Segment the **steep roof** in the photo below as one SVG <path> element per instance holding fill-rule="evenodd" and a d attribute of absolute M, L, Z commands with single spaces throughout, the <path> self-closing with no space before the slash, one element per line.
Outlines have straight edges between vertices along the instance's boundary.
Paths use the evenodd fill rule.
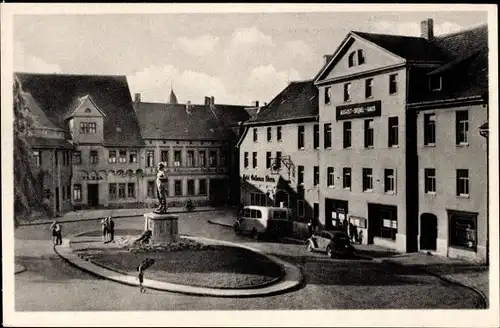
<path fill-rule="evenodd" d="M 22 92 L 22 96 L 28 109 L 31 114 L 33 121 L 34 128 L 45 128 L 58 130 L 62 130 L 51 121 L 40 107 L 31 94 L 26 92 Z"/>
<path fill-rule="evenodd" d="M 65 139 L 50 138 L 38 137 L 28 137 L 27 140 L 30 145 L 34 148 L 37 149 L 41 148 L 42 149 L 74 149 L 75 147 Z"/>
<path fill-rule="evenodd" d="M 352 33 L 387 50 L 388 51 L 409 61 L 436 62 L 441 62 L 449 60 L 448 54 L 435 44 L 424 38 L 420 37 L 415 37 L 395 35 L 381 34 L 370 33 L 353 31 Z"/>
<path fill-rule="evenodd" d="M 420 90 L 416 90 L 410 99 L 410 103 L 416 103 L 437 101 L 475 97 L 473 96 L 483 97 L 487 96 L 488 90 L 488 40 L 487 25 L 482 25 L 474 28 L 447 35 L 437 37 L 432 41 L 453 58 L 450 61 L 426 74 L 427 78 L 433 77 L 442 79 L 442 88 L 438 91 L 430 91 L 427 83 L 422 83 Z"/>
<path fill-rule="evenodd" d="M 66 132 L 67 138 L 69 138 L 69 128 L 64 119 L 75 107 L 79 98 L 88 95 L 94 100 L 96 104 L 107 116 L 104 120 L 104 141 L 105 145 L 122 146 L 144 146 L 139 126 L 133 106 L 128 84 L 125 76 L 83 75 L 16 73 L 25 91 L 30 93 L 52 123 Z"/>
<path fill-rule="evenodd" d="M 312 80 L 292 82 L 282 91 L 268 104 L 261 109 L 259 113 L 247 121 L 247 125 L 268 122 L 272 122 L 305 118 L 312 118 L 318 115 L 319 112 L 317 94 L 318 96 L 318 91 Z"/>
<path fill-rule="evenodd" d="M 251 115 L 248 112 L 245 106 L 234 105 L 216 104 L 211 107 L 217 117 L 227 126 L 237 126 L 239 122 L 244 122 L 250 119 Z"/>

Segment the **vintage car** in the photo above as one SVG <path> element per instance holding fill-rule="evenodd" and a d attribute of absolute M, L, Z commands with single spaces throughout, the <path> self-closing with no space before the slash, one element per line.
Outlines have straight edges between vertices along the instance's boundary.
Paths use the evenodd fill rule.
<path fill-rule="evenodd" d="M 335 255 L 348 256 L 352 256 L 354 252 L 354 248 L 351 244 L 350 240 L 348 236 L 344 231 L 336 230 L 323 230 L 310 237 L 306 242 L 307 248 L 309 252 L 318 251 L 325 252 L 330 257 L 335 257 Z"/>
<path fill-rule="evenodd" d="M 249 234 L 256 240 L 263 236 L 272 237 L 279 240 L 289 234 L 292 228 L 291 214 L 288 208 L 258 206 L 245 206 L 240 216 L 234 224 L 234 230 L 236 234 Z"/>

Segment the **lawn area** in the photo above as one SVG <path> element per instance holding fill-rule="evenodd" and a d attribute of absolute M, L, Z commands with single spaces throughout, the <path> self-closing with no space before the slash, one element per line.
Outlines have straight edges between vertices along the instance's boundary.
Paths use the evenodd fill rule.
<path fill-rule="evenodd" d="M 147 257 L 155 260 L 155 264 L 145 271 L 145 279 L 152 279 L 171 283 L 214 288 L 250 288 L 274 282 L 283 275 L 281 267 L 263 255 L 254 252 L 243 248 L 237 247 L 217 245 L 202 245 L 205 247 L 189 248 L 173 251 L 164 251 L 132 252 L 126 249 L 111 245 L 104 245 L 98 241 L 99 230 L 79 237 L 88 241 L 72 244 L 73 250 L 89 259 L 93 263 L 132 275 L 137 275 L 137 266 Z M 117 241 L 126 232 L 131 233 L 135 230 L 122 230 L 117 237 Z M 94 241 L 90 242 L 89 237 L 93 237 Z M 134 234 L 138 236 L 136 229 Z"/>

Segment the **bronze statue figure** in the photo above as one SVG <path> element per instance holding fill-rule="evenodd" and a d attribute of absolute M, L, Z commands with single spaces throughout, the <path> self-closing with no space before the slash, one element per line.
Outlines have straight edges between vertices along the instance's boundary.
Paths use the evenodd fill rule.
<path fill-rule="evenodd" d="M 165 171 L 165 163 L 159 163 L 158 167 L 157 180 L 156 178 L 157 195 L 159 202 L 159 207 L 153 212 L 159 214 L 163 214 L 167 213 L 167 191 L 168 185 L 167 187 L 168 182 L 167 175 Z"/>

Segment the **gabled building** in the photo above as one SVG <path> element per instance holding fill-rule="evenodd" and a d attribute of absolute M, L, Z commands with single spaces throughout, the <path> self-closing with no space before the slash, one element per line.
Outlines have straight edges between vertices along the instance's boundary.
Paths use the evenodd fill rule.
<path fill-rule="evenodd" d="M 141 101 L 140 94 L 136 94 L 134 104 L 145 143 L 144 180 L 141 186 L 142 194 L 140 201 L 154 205 L 156 201 L 156 195 L 155 182 L 158 162 L 166 163 L 168 178 L 168 201 L 170 206 L 183 206 L 188 199 L 198 204 L 236 204 L 238 199 L 235 193 L 238 188 L 238 181 L 234 176 L 234 171 L 230 169 L 238 165 L 235 145 L 238 139 L 238 122 L 247 120 L 249 116 L 243 106 L 223 105 L 215 104 L 214 97 L 205 97 L 204 105 L 195 105 L 190 103 L 182 104 L 178 103 L 175 93 L 171 90 L 170 103 L 153 103 Z"/>
<path fill-rule="evenodd" d="M 292 209 L 295 220 L 304 222 L 313 217 L 317 217 L 319 213 L 319 174 L 318 158 L 319 138 L 317 89 L 311 80 L 296 82 L 292 82 L 248 121 L 243 124 L 244 131 L 238 143 L 240 157 L 241 203 L 247 205 L 282 206 Z"/>
<path fill-rule="evenodd" d="M 363 242 L 378 244 L 401 251 L 410 252 L 429 247 L 422 247 L 422 240 L 437 239 L 438 253 L 456 256 L 449 241 L 470 228 L 464 228 L 452 236 L 453 214 L 458 209 L 470 208 L 472 212 L 484 213 L 486 188 L 477 186 L 477 194 L 465 198 L 460 190 L 467 189 L 465 166 L 469 167 L 465 159 L 471 156 L 479 161 L 473 175 L 484 183 L 485 146 L 480 144 L 480 137 L 472 137 L 470 146 L 454 145 L 450 135 L 461 141 L 470 121 L 479 127 L 487 119 L 486 110 L 482 105 L 487 88 L 484 63 L 487 53 L 479 51 L 478 43 L 487 44 L 486 39 L 473 36 L 476 32 L 466 31 L 446 36 L 434 36 L 432 19 L 422 22 L 422 37 L 413 37 L 357 32 L 350 32 L 314 81 L 319 93 L 319 121 L 322 126 L 322 139 L 334 141 L 321 146 L 320 165 L 327 178 L 321 180 L 320 217 L 326 227 L 334 227 L 347 218 L 363 232 Z M 443 140 L 440 149 L 423 147 L 423 127 L 431 121 L 424 111 L 439 108 L 444 108 L 435 113 L 441 117 L 443 128 L 439 128 Z M 439 167 L 449 173 L 442 173 L 444 195 L 434 200 L 424 194 L 425 167 Z M 475 222 L 483 233 L 487 218 L 479 214 Z M 440 219 L 422 220 L 422 214 L 433 211 Z M 480 246 L 465 256 L 482 258 Z M 456 172 L 449 171 L 448 155 L 452 156 Z M 458 107 L 474 105 L 464 115 Z M 424 236 L 430 230 L 436 237 Z M 437 233 L 432 225 L 439 225 Z"/>
<path fill-rule="evenodd" d="M 53 160 L 49 163 L 58 172 L 64 169 L 59 178 L 60 182 L 53 182 L 51 189 L 59 202 L 56 206 L 60 212 L 72 208 L 127 206 L 137 206 L 138 187 L 142 181 L 141 158 L 144 144 L 130 94 L 126 76 L 71 75 L 15 73 L 25 90 L 32 98 L 30 108 L 45 117 L 43 121 L 47 132 L 58 139 L 57 143 L 72 144 L 75 149 L 72 156 L 58 148 L 52 151 Z M 46 138 L 42 144 L 38 139 L 33 140 L 34 150 L 39 152 L 43 164 L 46 158 L 45 147 L 53 145 L 56 141 Z M 71 176 L 71 185 L 67 177 Z"/>

